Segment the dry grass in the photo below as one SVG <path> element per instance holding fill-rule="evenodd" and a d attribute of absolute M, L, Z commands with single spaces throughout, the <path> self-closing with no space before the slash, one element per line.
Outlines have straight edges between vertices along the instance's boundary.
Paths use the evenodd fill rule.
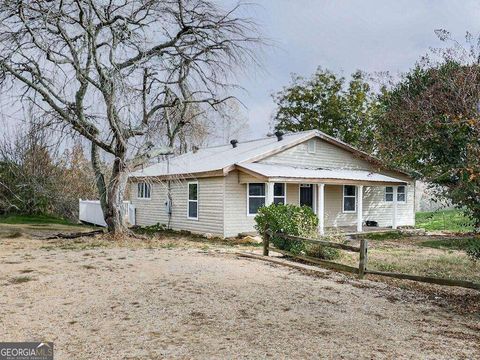
<path fill-rule="evenodd" d="M 19 238 L 25 235 L 21 232 L 19 231 L 15 231 L 13 232 L 7 233 L 2 235 L 3 238 L 10 239 Z"/>
<path fill-rule="evenodd" d="M 2 241 L 0 248 L 0 284 L 4 286 L 1 299 L 0 322 L 4 324 L 4 338 L 25 339 L 34 335 L 55 343 L 58 358 L 91 359 L 95 358 L 118 359 L 122 358 L 139 359 L 227 358 L 232 359 L 259 358 L 311 358 L 313 353 L 320 357 L 352 359 L 363 358 L 477 358 L 480 354 L 478 327 L 475 305 L 480 303 L 477 292 L 465 289 L 449 289 L 446 293 L 433 292 L 431 297 L 422 292 L 403 289 L 324 270 L 321 276 L 257 260 L 239 258 L 234 253 L 241 248 L 260 251 L 257 247 L 166 234 L 153 238 L 112 240 L 107 237 L 87 238 L 72 240 L 42 240 L 31 238 L 18 238 Z M 452 303 L 462 300 L 462 309 L 472 304 L 472 312 L 452 312 Z"/>
<path fill-rule="evenodd" d="M 468 280 L 480 283 L 480 264 L 476 264 L 469 259 L 464 251 L 458 250 L 439 248 L 430 248 L 420 245 L 429 239 L 428 236 L 411 238 L 407 237 L 393 240 L 369 241 L 369 245 L 368 268 L 381 271 L 398 272 L 419 275 Z M 340 262 L 354 266 L 358 266 L 358 254 L 344 253 Z"/>
<path fill-rule="evenodd" d="M 4 338 L 25 339 L 33 334 L 55 342 L 58 358 L 124 358 L 127 353 L 131 359 L 186 358 L 309 358 L 321 348 L 321 356 L 328 358 L 357 358 L 360 353 L 366 358 L 447 358 L 476 358 L 480 355 L 478 328 L 479 293 L 468 289 L 431 287 L 432 291 L 402 288 L 406 282 L 374 282 L 324 270 L 321 276 L 257 260 L 239 258 L 234 254 L 239 250 L 262 251 L 252 241 L 208 239 L 176 233 L 160 233 L 153 236 L 111 238 L 105 235 L 89 238 L 44 240 L 50 234 L 69 230 L 48 227 L 40 230 L 28 226 L 11 229 L 0 224 L 0 231 L 28 233 L 28 237 L 2 238 L 0 248 L 0 284 L 4 290 L 0 302 L 0 323 L 6 324 Z M 414 241 L 402 239 L 399 244 L 395 241 L 371 241 L 371 265 L 376 266 L 382 262 L 405 266 L 426 256 L 444 254 L 455 256 L 456 252 L 418 247 Z M 48 314 L 48 321 L 37 315 Z M 358 261 L 344 257 L 342 261 Z M 417 246 L 422 253 L 414 254 Z"/>
<path fill-rule="evenodd" d="M 35 280 L 32 277 L 28 276 L 18 276 L 10 279 L 9 282 L 12 284 L 20 284 L 32 281 L 33 280 Z"/>

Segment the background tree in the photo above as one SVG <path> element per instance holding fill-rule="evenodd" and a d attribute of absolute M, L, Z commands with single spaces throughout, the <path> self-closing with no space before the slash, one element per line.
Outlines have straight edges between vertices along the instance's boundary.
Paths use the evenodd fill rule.
<path fill-rule="evenodd" d="M 458 44 L 443 51 L 438 51 L 425 58 L 381 96 L 381 111 L 378 118 L 378 138 L 380 155 L 389 162 L 415 172 L 419 178 L 432 184 L 437 191 L 437 195 L 451 200 L 454 205 L 467 211 L 474 218 L 476 227 L 480 229 L 480 74 L 479 54 L 476 40 L 467 35 L 467 42 L 471 46 L 466 50 Z M 443 31 L 438 31 L 442 40 L 449 40 L 449 34 Z"/>
<path fill-rule="evenodd" d="M 374 135 L 373 112 L 376 106 L 376 99 L 363 73 L 358 71 L 351 75 L 351 80 L 347 83 L 345 78 L 337 75 L 330 71 L 319 68 L 310 79 L 305 79 L 299 76 L 294 76 L 291 84 L 273 96 L 277 106 L 274 118 L 274 125 L 276 129 L 291 132 L 317 129 L 346 142 L 358 148 L 371 153 L 374 148 Z"/>
<path fill-rule="evenodd" d="M 214 130 L 212 136 L 216 141 L 222 144 L 228 144 L 233 139 L 240 141 L 247 139 L 250 132 L 250 129 L 248 119 L 242 112 L 238 102 L 230 100 L 222 104 L 221 110 L 221 114 L 215 122 Z"/>
<path fill-rule="evenodd" d="M 19 127 L 16 132 L 0 140 L 0 214 L 18 213 L 32 215 L 51 215 L 78 221 L 78 198 L 98 198 L 95 184 L 95 177 L 90 163 L 85 156 L 83 146 L 76 140 L 71 150 L 67 150 L 62 153 L 58 149 L 66 143 L 61 141 L 51 132 L 31 122 L 26 129 Z"/>
<path fill-rule="evenodd" d="M 127 182 L 129 170 L 162 152 L 145 139 L 155 128 L 154 116 L 161 110 L 183 104 L 195 104 L 213 107 L 222 102 L 224 91 L 230 83 L 230 73 L 254 59 L 251 46 L 258 42 L 254 23 L 237 15 L 238 7 L 226 12 L 209 0 L 115 0 L 102 2 L 83 0 L 21 1 L 0 1 L 0 79 L 6 91 L 13 90 L 7 85 L 21 85 L 23 98 L 33 102 L 42 113 L 46 124 L 75 132 L 90 142 L 92 161 L 105 220 L 110 231 L 120 233 L 125 230 L 121 206 Z M 112 162 L 107 172 L 101 165 L 100 156 L 102 152 L 108 155 Z"/>

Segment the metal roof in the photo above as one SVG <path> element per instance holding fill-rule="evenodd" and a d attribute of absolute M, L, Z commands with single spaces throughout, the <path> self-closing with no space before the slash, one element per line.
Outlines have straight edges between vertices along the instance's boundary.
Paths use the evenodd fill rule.
<path fill-rule="evenodd" d="M 362 157 L 372 162 L 379 164 L 379 160 L 349 145 L 318 130 L 311 130 L 283 135 L 283 139 L 279 142 L 275 136 L 243 142 L 239 142 L 234 149 L 231 144 L 204 148 L 183 154 L 158 163 L 130 173 L 129 177 L 163 177 L 174 176 L 193 177 L 202 173 L 222 171 L 224 175 L 238 165 L 245 167 L 246 163 L 259 169 L 260 164 L 254 162 L 297 145 L 312 138 L 317 137 Z M 366 174 L 374 174 L 367 171 L 338 169 L 322 173 L 317 169 L 315 173 L 309 173 L 316 177 L 320 176 L 338 174 L 335 176 L 354 176 L 366 178 L 370 181 L 384 175 L 372 176 Z M 263 171 L 272 172 L 273 168 L 262 167 Z M 303 178 L 306 174 L 308 169 L 301 169 Z M 277 167 L 277 171 L 286 171 Z M 288 172 L 292 171 L 292 167 L 288 167 Z M 397 183 L 398 179 L 394 179 Z"/>
<path fill-rule="evenodd" d="M 170 175 L 184 175 L 217 170 L 221 170 L 229 166 L 248 161 L 257 156 L 277 150 L 281 151 L 283 148 L 287 148 L 292 145 L 315 136 L 317 132 L 316 130 L 302 132 L 289 134 L 283 136 L 283 140 L 279 141 L 275 136 L 238 143 L 236 148 L 233 148 L 231 144 L 198 149 L 196 152 L 191 151 L 182 155 L 170 158 L 167 170 L 167 161 L 161 162 L 144 168 L 131 173 L 130 176 L 135 177 L 163 176 Z"/>
<path fill-rule="evenodd" d="M 391 183 L 407 183 L 403 180 L 387 176 L 382 174 L 364 170 L 346 169 L 326 169 L 304 168 L 274 164 L 252 163 L 246 163 L 244 164 L 238 164 L 239 167 L 267 178 L 271 178 L 279 180 L 284 179 L 316 179 L 320 180 L 324 179 L 357 181 L 368 182 Z"/>

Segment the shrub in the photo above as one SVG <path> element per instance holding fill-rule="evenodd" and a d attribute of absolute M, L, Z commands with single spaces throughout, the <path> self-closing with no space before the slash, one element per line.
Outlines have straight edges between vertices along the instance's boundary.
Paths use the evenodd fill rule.
<path fill-rule="evenodd" d="M 137 226 L 133 227 L 133 230 L 138 233 L 141 234 L 149 235 L 153 235 L 157 233 L 162 232 L 167 230 L 167 228 L 165 224 L 157 223 L 153 225 L 143 226 Z"/>
<path fill-rule="evenodd" d="M 316 237 L 317 233 L 318 219 L 310 207 L 305 206 L 301 207 L 289 204 L 285 205 L 280 204 L 278 205 L 273 204 L 269 206 L 260 208 L 258 213 L 255 219 L 256 223 L 255 228 L 263 238 L 268 229 L 275 233 L 278 232 L 294 236 L 311 237 Z M 279 249 L 289 251 L 295 254 L 305 251 L 305 243 L 300 241 L 286 240 L 282 238 L 274 236 L 270 241 Z"/>
<path fill-rule="evenodd" d="M 326 260 L 334 260 L 339 258 L 341 254 L 339 249 L 338 251 L 338 249 L 327 246 L 320 245 L 316 244 L 308 244 L 310 245 L 306 245 L 306 247 L 305 254 L 308 256 Z"/>
<path fill-rule="evenodd" d="M 471 240 L 467 246 L 465 251 L 470 259 L 474 262 L 476 262 L 480 260 L 480 241 L 477 241 Z"/>

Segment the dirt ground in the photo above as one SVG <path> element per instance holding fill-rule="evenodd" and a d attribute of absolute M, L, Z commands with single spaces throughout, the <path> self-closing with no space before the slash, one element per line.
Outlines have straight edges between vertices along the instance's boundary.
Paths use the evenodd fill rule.
<path fill-rule="evenodd" d="M 55 359 L 208 359 L 307 358 L 365 359 L 417 358 L 422 359 L 480 359 L 480 313 L 461 313 L 447 303 L 441 306 L 428 295 L 376 281 L 360 280 L 324 270 L 316 275 L 258 260 L 242 258 L 235 254 L 238 248 L 216 245 L 194 244 L 187 247 L 188 241 L 173 243 L 169 240 L 147 245 L 107 245 L 101 240 L 48 241 L 17 235 L 17 237 L 0 239 L 0 340 L 5 341 L 47 340 L 55 342 Z M 459 296 L 477 296 L 473 291 L 459 290 Z"/>

